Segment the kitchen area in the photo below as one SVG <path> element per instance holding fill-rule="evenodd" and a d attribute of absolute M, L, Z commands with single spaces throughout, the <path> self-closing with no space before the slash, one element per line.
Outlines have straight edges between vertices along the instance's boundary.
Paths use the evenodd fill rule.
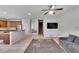
<path fill-rule="evenodd" d="M 22 31 L 22 21 L 17 19 L 18 20 L 11 20 L 0 17 L 0 41 L 3 41 L 3 44 L 10 44 L 10 38 L 11 34 L 9 33 L 14 32 Z"/>

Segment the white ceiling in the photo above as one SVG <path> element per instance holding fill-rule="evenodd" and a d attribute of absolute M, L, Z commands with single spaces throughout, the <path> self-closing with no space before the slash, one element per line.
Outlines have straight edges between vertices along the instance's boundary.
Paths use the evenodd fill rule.
<path fill-rule="evenodd" d="M 5 17 L 5 18 L 25 18 L 25 17 L 31 17 L 31 18 L 42 17 L 45 16 L 45 15 L 43 15 L 45 12 L 41 11 L 42 9 L 44 9 L 44 8 L 48 8 L 48 5 L 0 5 L 0 17 Z M 63 8 L 63 11 L 57 11 L 55 16 L 58 16 L 66 12 L 68 12 L 68 10 L 72 9 L 74 7 L 77 7 L 73 5 L 57 5 L 56 8 L 62 7 Z M 31 13 L 31 15 L 29 16 L 28 13 Z M 46 15 L 46 16 L 48 16 Z M 53 16 L 53 15 L 52 16 Z"/>

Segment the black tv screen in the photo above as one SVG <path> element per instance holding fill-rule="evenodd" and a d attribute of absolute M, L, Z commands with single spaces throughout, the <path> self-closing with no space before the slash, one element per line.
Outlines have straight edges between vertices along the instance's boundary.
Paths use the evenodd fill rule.
<path fill-rule="evenodd" d="M 58 27 L 58 23 L 47 23 L 47 29 L 57 29 Z"/>

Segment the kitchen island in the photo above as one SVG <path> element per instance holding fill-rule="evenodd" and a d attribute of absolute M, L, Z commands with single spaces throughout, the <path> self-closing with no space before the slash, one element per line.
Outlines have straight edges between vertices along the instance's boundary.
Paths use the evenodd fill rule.
<path fill-rule="evenodd" d="M 16 42 L 24 38 L 25 36 L 25 32 L 21 30 L 22 31 L 13 31 L 7 32 L 9 31 L 0 32 L 0 40 L 3 40 L 3 44 L 7 44 L 12 45 Z"/>

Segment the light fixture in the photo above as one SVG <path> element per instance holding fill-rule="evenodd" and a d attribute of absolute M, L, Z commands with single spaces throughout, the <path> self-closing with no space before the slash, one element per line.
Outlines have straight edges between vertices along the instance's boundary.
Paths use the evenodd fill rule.
<path fill-rule="evenodd" d="M 49 11 L 49 13 L 47 13 L 53 15 L 54 11 Z"/>
<path fill-rule="evenodd" d="M 54 4 L 51 8 L 51 9 L 55 9 L 55 5 Z"/>
<path fill-rule="evenodd" d="M 29 16 L 31 16 L 31 13 L 28 13 Z"/>

